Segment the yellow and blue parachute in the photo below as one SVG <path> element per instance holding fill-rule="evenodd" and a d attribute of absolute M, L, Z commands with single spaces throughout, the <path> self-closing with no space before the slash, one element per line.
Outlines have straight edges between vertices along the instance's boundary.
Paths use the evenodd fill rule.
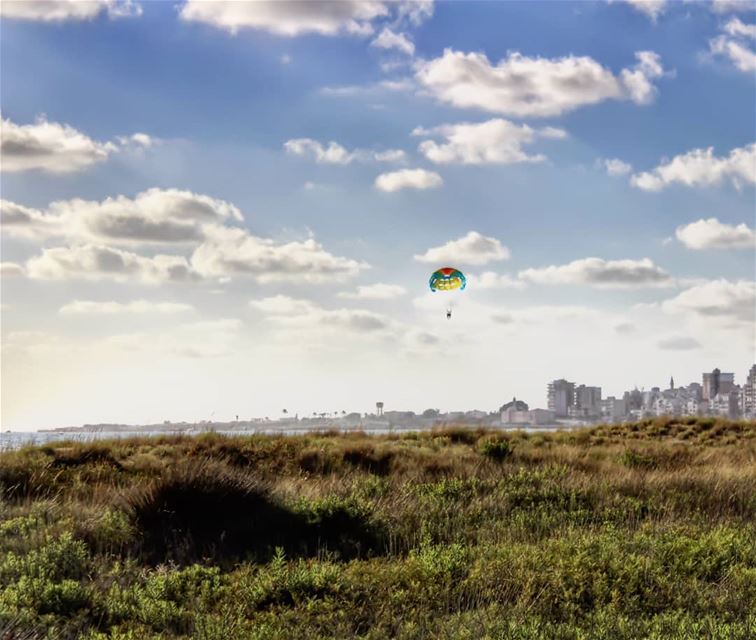
<path fill-rule="evenodd" d="M 463 290 L 466 286 L 466 277 L 460 270 L 450 267 L 445 267 L 434 271 L 430 278 L 429 283 L 430 291 L 442 291 Z"/>

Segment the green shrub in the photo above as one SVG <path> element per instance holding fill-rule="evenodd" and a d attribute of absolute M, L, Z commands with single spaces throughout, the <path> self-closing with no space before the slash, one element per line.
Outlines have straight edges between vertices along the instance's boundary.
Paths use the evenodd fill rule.
<path fill-rule="evenodd" d="M 512 448 L 508 440 L 493 437 L 495 438 L 487 438 L 481 443 L 480 448 L 481 454 L 492 460 L 499 462 L 506 460 L 512 455 Z"/>

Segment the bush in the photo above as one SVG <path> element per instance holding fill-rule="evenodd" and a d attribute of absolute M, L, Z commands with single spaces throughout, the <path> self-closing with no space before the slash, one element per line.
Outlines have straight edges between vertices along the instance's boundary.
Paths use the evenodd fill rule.
<path fill-rule="evenodd" d="M 511 456 L 512 452 L 512 448 L 508 440 L 494 437 L 495 438 L 490 438 L 484 439 L 480 446 L 480 452 L 487 458 L 500 462 L 505 460 Z"/>

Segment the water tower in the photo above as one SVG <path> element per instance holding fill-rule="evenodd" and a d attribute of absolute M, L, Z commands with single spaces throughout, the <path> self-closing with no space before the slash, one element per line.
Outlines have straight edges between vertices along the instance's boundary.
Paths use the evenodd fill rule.
<path fill-rule="evenodd" d="M 377 416 L 382 416 L 383 414 L 384 403 L 382 402 L 376 402 L 376 410 Z"/>

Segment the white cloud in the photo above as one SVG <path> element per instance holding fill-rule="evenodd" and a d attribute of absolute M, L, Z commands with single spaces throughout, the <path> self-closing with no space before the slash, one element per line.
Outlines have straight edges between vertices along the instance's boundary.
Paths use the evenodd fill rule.
<path fill-rule="evenodd" d="M 57 217 L 48 215 L 41 211 L 6 200 L 0 198 L 0 223 L 3 234 L 8 236 L 36 240 L 63 233 L 61 222 Z"/>
<path fill-rule="evenodd" d="M 303 315 L 311 312 L 314 306 L 310 301 L 293 298 L 289 296 L 278 294 L 278 295 L 250 301 L 249 306 L 266 314 L 276 316 L 282 316 Z"/>
<path fill-rule="evenodd" d="M 636 10 L 644 14 L 654 22 L 658 20 L 659 16 L 665 12 L 667 5 L 667 0 L 622 0 L 627 4 L 631 5 Z M 608 0 L 612 2 L 617 0 Z"/>
<path fill-rule="evenodd" d="M 477 275 L 471 274 L 467 275 L 467 281 L 471 288 L 484 290 L 493 289 L 524 289 L 527 284 L 523 281 L 515 278 L 508 274 L 501 274 L 491 271 L 487 271 Z"/>
<path fill-rule="evenodd" d="M 237 318 L 222 318 L 178 325 L 169 332 L 146 332 L 116 335 L 105 339 L 104 345 L 125 351 L 152 354 L 158 353 L 185 358 L 211 358 L 227 356 L 234 353 L 233 345 L 238 338 L 244 324 Z"/>
<path fill-rule="evenodd" d="M 669 336 L 671 337 L 664 338 L 658 341 L 657 345 L 660 349 L 667 350 L 686 350 L 697 349 L 702 346 L 700 342 L 694 338 L 687 336 Z"/>
<path fill-rule="evenodd" d="M 407 294 L 407 290 L 404 286 L 380 283 L 358 286 L 356 292 L 343 292 L 338 294 L 340 298 L 351 299 L 378 300 L 384 300 L 393 299 Z"/>
<path fill-rule="evenodd" d="M 317 163 L 346 165 L 356 161 L 396 162 L 405 159 L 405 153 L 401 150 L 391 149 L 380 151 L 357 149 L 350 151 L 335 141 L 331 141 L 325 144 L 310 138 L 300 138 L 286 141 L 283 146 L 287 153 L 303 157 L 312 157 Z"/>
<path fill-rule="evenodd" d="M 10 262 L 4 261 L 6 262 L 0 262 L 0 277 L 4 278 L 9 277 L 19 277 L 24 275 L 24 269 L 22 265 L 16 263 Z"/>
<path fill-rule="evenodd" d="M 61 307 L 58 312 L 64 315 L 105 315 L 128 314 L 170 314 L 181 313 L 194 310 L 192 306 L 184 303 L 162 302 L 152 302 L 141 299 L 125 303 L 114 301 L 90 301 L 76 300 Z"/>
<path fill-rule="evenodd" d="M 629 335 L 636 332 L 637 328 L 633 323 L 629 322 L 623 322 L 618 324 L 614 328 L 615 332 L 622 335 Z"/>
<path fill-rule="evenodd" d="M 57 22 L 69 20 L 80 21 L 91 20 L 106 12 L 110 18 L 115 18 L 141 15 L 142 9 L 140 5 L 132 0 L 11 0 L 0 3 L 0 16 L 7 18 L 34 21 Z"/>
<path fill-rule="evenodd" d="M 740 36 L 756 39 L 756 24 L 746 24 L 736 17 L 730 20 L 722 29 L 728 34 L 735 37 Z"/>
<path fill-rule="evenodd" d="M 0 132 L 2 161 L 2 172 L 16 172 L 36 170 L 60 174 L 77 172 L 108 159 L 111 154 L 125 150 L 144 149 L 152 146 L 158 141 L 147 134 L 139 132 L 128 136 L 120 136 L 116 138 L 117 143 L 96 141 L 69 125 L 48 121 L 43 117 L 39 117 L 34 124 L 20 125 L 13 122 L 9 119 L 2 118 Z"/>
<path fill-rule="evenodd" d="M 741 41 L 723 36 L 719 36 L 709 42 L 711 53 L 725 56 L 741 71 L 749 73 L 756 71 L 756 52 Z"/>
<path fill-rule="evenodd" d="M 345 280 L 356 275 L 369 265 L 351 259 L 335 256 L 327 251 L 313 239 L 278 244 L 272 240 L 250 235 L 244 230 L 218 227 L 212 230 L 207 239 L 192 254 L 191 263 L 196 272 L 204 277 L 223 277 L 237 275 L 248 275 L 263 283 L 286 281 L 320 283 Z"/>
<path fill-rule="evenodd" d="M 255 2 L 188 0 L 180 9 L 180 17 L 185 20 L 205 23 L 235 33 L 242 29 L 261 29 L 277 35 L 291 37 L 309 33 L 331 36 L 346 34 L 362 36 L 370 35 L 373 31 L 372 21 L 377 18 L 386 17 L 389 13 L 389 6 L 387 2 L 372 0 L 341 0 L 337 2 L 329 0 L 287 1 L 277 0 L 256 0 Z"/>
<path fill-rule="evenodd" d="M 663 302 L 662 307 L 664 311 L 671 313 L 695 314 L 709 318 L 719 318 L 738 322 L 751 323 L 756 323 L 756 282 L 743 280 L 732 282 L 722 278 L 689 288 L 673 298 Z"/>
<path fill-rule="evenodd" d="M 606 260 L 594 257 L 575 260 L 569 264 L 527 269 L 519 272 L 518 276 L 524 280 L 542 284 L 573 284 L 590 285 L 599 288 L 629 288 L 670 286 L 674 283 L 670 275 L 647 258 L 639 260 Z"/>
<path fill-rule="evenodd" d="M 82 242 L 139 243 L 177 243 L 196 242 L 204 238 L 208 227 L 231 221 L 243 221 L 242 213 L 233 205 L 222 200 L 184 190 L 154 188 L 137 194 L 133 199 L 121 195 L 98 202 L 76 199 L 51 203 L 45 212 L 32 209 L 7 201 L 0 201 L 0 212 L 4 229 L 8 234 L 26 237 L 63 237 Z"/>
<path fill-rule="evenodd" d="M 42 254 L 27 261 L 26 269 L 30 278 L 46 280 L 101 280 L 110 279 L 121 282 L 131 280 L 152 284 L 170 281 L 187 281 L 196 277 L 186 259 L 180 256 L 160 255 L 146 257 L 130 252 L 105 246 L 87 245 L 70 247 L 60 247 L 43 250 Z"/>
<path fill-rule="evenodd" d="M 663 163 L 651 171 L 634 174 L 631 179 L 631 185 L 647 191 L 659 191 L 672 184 L 677 183 L 690 187 L 709 186 L 718 185 L 727 180 L 731 181 L 737 188 L 744 183 L 756 184 L 756 143 L 752 143 L 744 147 L 733 149 L 727 157 L 714 157 L 713 148 L 692 150 Z"/>
<path fill-rule="evenodd" d="M 661 64 L 659 55 L 649 51 L 642 51 L 635 54 L 638 62 L 634 68 L 621 70 L 621 78 L 628 96 L 633 102 L 643 105 L 653 103 L 658 91 L 651 81 L 664 75 L 664 71 Z"/>
<path fill-rule="evenodd" d="M 618 77 L 589 56 L 569 56 L 553 59 L 528 57 L 516 52 L 510 54 L 494 66 L 483 53 L 467 53 L 446 49 L 441 57 L 428 61 L 421 61 L 416 66 L 416 78 L 427 91 L 438 99 L 457 107 L 482 109 L 486 111 L 525 117 L 548 117 L 562 114 L 582 106 L 599 103 L 610 99 L 629 100 L 646 105 L 656 93 L 651 81 L 663 74 L 657 54 L 647 51 L 635 53 L 639 62 L 632 68 L 624 69 Z"/>
<path fill-rule="evenodd" d="M 398 4 L 398 22 L 408 22 L 414 26 L 418 26 L 424 22 L 432 16 L 434 11 L 434 0 L 406 0 Z"/>
<path fill-rule="evenodd" d="M 261 311 L 266 314 L 273 317 L 277 326 L 299 327 L 309 329 L 329 328 L 341 331 L 345 330 L 357 333 L 367 333 L 382 332 L 392 328 L 392 323 L 387 317 L 367 310 L 342 308 L 338 309 L 325 309 L 309 301 L 281 295 L 250 301 L 250 306 Z"/>
<path fill-rule="evenodd" d="M 756 232 L 745 224 L 731 225 L 720 222 L 716 217 L 702 219 L 676 228 L 676 238 L 690 249 L 719 249 L 756 248 Z"/>
<path fill-rule="evenodd" d="M 442 164 L 451 163 L 474 164 L 506 164 L 543 161 L 547 158 L 541 154 L 529 155 L 522 149 L 524 145 L 531 144 L 538 138 L 564 138 L 567 134 L 563 130 L 550 127 L 535 130 L 527 125 L 518 125 L 506 120 L 498 118 L 479 123 L 469 123 L 449 124 L 427 129 L 417 128 L 412 135 L 435 136 L 443 136 L 444 140 L 441 144 L 433 140 L 424 140 L 418 147 L 419 152 L 435 163 Z"/>
<path fill-rule="evenodd" d="M 413 90 L 415 86 L 414 82 L 410 79 L 400 79 L 398 80 L 384 80 L 376 82 L 358 85 L 327 86 L 320 89 L 320 93 L 325 96 L 338 97 L 369 96 L 383 94 L 387 92 L 404 92 Z"/>
<path fill-rule="evenodd" d="M 476 231 L 471 231 L 459 239 L 449 241 L 443 245 L 429 249 L 423 254 L 414 256 L 415 260 L 423 263 L 444 264 L 449 263 L 481 265 L 494 261 L 506 260 L 510 258 L 510 250 L 496 238 L 484 236 Z"/>
<path fill-rule="evenodd" d="M 733 13 L 738 12 L 753 11 L 753 0 L 712 0 L 711 6 L 713 11 L 716 13 Z"/>
<path fill-rule="evenodd" d="M 315 140 L 308 138 L 301 138 L 299 139 L 292 139 L 285 142 L 284 147 L 287 152 L 293 155 L 304 156 L 312 156 L 318 163 L 333 164 L 349 164 L 355 159 L 355 155 L 339 144 L 333 141 L 329 142 L 326 146 Z"/>
<path fill-rule="evenodd" d="M 144 133 L 139 132 L 128 136 L 121 136 L 117 138 L 119 144 L 125 147 L 130 147 L 138 149 L 146 149 L 152 147 L 159 142 L 156 138 Z"/>
<path fill-rule="evenodd" d="M 632 166 L 629 164 L 619 159 L 604 159 L 602 163 L 608 175 L 613 176 L 620 176 L 628 174 L 632 171 Z"/>
<path fill-rule="evenodd" d="M 372 155 L 375 160 L 379 162 L 403 162 L 406 158 L 406 154 L 403 150 L 391 149 L 386 150 L 378 152 L 372 152 Z"/>
<path fill-rule="evenodd" d="M 380 174 L 375 180 L 375 187 L 386 192 L 395 192 L 404 189 L 417 189 L 422 190 L 440 187 L 444 184 L 440 174 L 422 169 L 402 169 L 402 170 Z"/>
<path fill-rule="evenodd" d="M 385 26 L 378 36 L 371 42 L 371 46 L 384 49 L 394 49 L 413 57 L 415 50 L 415 46 L 406 34 L 402 33 L 396 33 Z"/>
<path fill-rule="evenodd" d="M 30 170 L 41 170 L 53 173 L 66 173 L 78 171 L 105 160 L 118 149 L 113 143 L 96 141 L 67 125 L 51 122 L 40 117 L 35 124 L 18 125 L 7 119 L 2 119 L 1 146 L 3 160 L 2 167 L 3 172 L 16 172 Z M 3 3 L 4 6 L 15 3 Z"/>

